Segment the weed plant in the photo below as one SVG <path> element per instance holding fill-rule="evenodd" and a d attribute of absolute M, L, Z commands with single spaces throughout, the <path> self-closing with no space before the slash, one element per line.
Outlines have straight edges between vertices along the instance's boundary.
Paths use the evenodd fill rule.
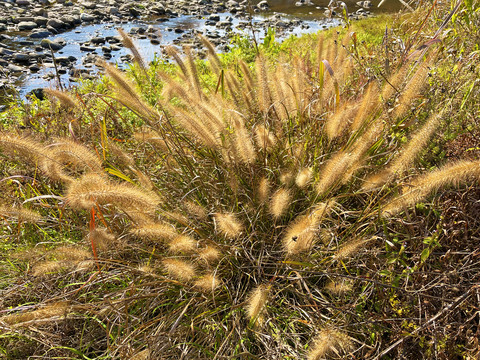
<path fill-rule="evenodd" d="M 454 111 L 455 98 L 443 99 L 432 106 L 424 105 L 424 94 L 439 54 L 431 49 L 418 58 L 389 64 L 390 75 L 380 78 L 364 70 L 356 43 L 348 36 L 327 41 L 320 35 L 315 50 L 303 57 L 277 58 L 274 62 L 260 52 L 251 64 L 241 60 L 227 67 L 207 40 L 203 39 L 209 57 L 208 70 L 198 64 L 188 47 L 184 57 L 173 47 L 166 49 L 178 65 L 179 72 L 148 70 L 141 61 L 138 50 L 132 51 L 139 62 L 134 82 L 109 63 L 101 64 L 115 89 L 109 96 L 92 93 L 82 96 L 50 90 L 57 117 L 42 123 L 31 118 L 23 130 L 2 131 L 0 141 L 5 177 L 0 183 L 4 195 L 0 213 L 5 225 L 3 231 L 8 262 L 5 279 L 16 279 L 15 283 L 2 284 L 1 348 L 7 358 L 39 357 L 149 359 L 271 359 L 376 358 L 401 331 L 415 333 L 423 329 L 412 321 L 416 299 L 408 300 L 408 282 L 417 277 L 439 244 L 441 220 L 422 203 L 440 190 L 479 179 L 479 160 L 455 160 L 429 172 L 417 165 L 436 132 Z M 411 219 L 420 211 L 427 212 L 421 234 L 411 226 Z M 203 81 L 206 70 L 216 81 L 213 87 Z M 406 257 L 406 244 L 416 250 L 414 257 Z M 134 50 L 134 44 L 122 33 L 126 45 Z"/>

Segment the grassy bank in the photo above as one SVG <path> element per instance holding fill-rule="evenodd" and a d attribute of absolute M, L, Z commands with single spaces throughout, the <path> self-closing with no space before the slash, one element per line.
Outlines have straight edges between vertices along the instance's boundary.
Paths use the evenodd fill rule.
<path fill-rule="evenodd" d="M 276 43 L 270 38 L 258 44 L 239 39 L 230 53 L 218 56 L 205 41 L 208 62 L 181 55 L 172 47 L 168 51 L 176 65 L 159 60 L 147 67 L 139 60 L 126 74 L 104 63 L 106 76 L 72 92 L 48 91 L 50 100 L 18 105 L 2 116 L 4 127 L 0 139 L 3 202 L 0 208 L 2 231 L 0 266 L 0 353 L 7 359 L 44 358 L 101 359 L 285 359 L 361 358 L 365 359 L 474 358 L 478 356 L 477 330 L 478 238 L 478 178 L 480 174 L 478 132 L 478 3 L 464 2 L 456 9 L 425 2 L 415 13 L 364 20 L 345 28 Z"/>

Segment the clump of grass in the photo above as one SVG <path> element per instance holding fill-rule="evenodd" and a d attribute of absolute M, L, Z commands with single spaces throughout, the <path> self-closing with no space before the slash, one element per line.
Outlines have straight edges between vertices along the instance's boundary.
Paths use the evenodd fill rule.
<path fill-rule="evenodd" d="M 351 337 L 367 343 L 371 333 L 363 333 L 350 322 L 363 314 L 363 306 L 370 308 L 367 282 L 360 297 L 344 308 L 360 310 L 339 312 L 326 299 L 356 291 L 355 277 L 367 281 L 373 272 L 367 267 L 373 260 L 362 251 L 366 244 L 390 235 L 385 221 L 444 186 L 479 178 L 478 163 L 463 161 L 405 180 L 406 185 L 392 181 L 410 171 L 443 115 L 431 115 L 399 154 L 394 150 L 396 131 L 415 131 L 417 127 L 409 111 L 424 85 L 430 63 L 421 64 L 409 74 L 410 64 L 404 64 L 385 82 L 362 73 L 362 89 L 350 89 L 340 81 L 362 70 L 352 67 L 347 40 L 328 43 L 319 40 L 318 57 L 308 55 L 272 64 L 260 53 L 252 67 L 240 60 L 235 69 L 226 69 L 213 51 L 213 46 L 204 39 L 210 55 L 211 65 L 199 65 L 189 49 L 185 61 L 173 46 L 166 49 L 181 70 L 174 75 L 160 70 L 153 80 L 162 83 L 163 91 L 148 105 L 140 89 L 112 65 L 102 64 L 113 81 L 119 102 L 134 112 L 143 122 L 117 146 L 108 141 L 122 125 L 97 132 L 92 123 L 92 139 L 85 136 L 77 141 L 61 138 L 48 146 L 31 138 L 8 134 L 0 135 L 2 154 L 22 159 L 50 174 L 43 187 L 52 193 L 41 200 L 45 209 L 58 211 L 58 229 L 83 229 L 82 241 L 87 240 L 93 253 L 58 247 L 49 258 L 41 259 L 30 272 L 38 277 L 53 273 L 60 279 L 85 276 L 81 288 L 63 295 L 71 300 L 78 293 L 91 309 L 101 303 L 116 315 L 106 316 L 106 329 L 128 326 L 128 331 L 108 332 L 108 348 L 130 353 L 149 338 L 148 356 L 203 358 L 207 357 L 232 358 L 261 354 L 263 358 L 345 356 L 355 348 Z M 322 284 L 332 275 L 347 275 L 353 281 Z M 99 141 L 109 158 L 88 150 Z M 204 76 L 216 76 L 217 89 L 204 84 Z M 354 272 L 347 264 L 359 258 Z M 304 345 L 311 342 L 307 356 Z M 62 205 L 50 205 L 54 199 Z"/>

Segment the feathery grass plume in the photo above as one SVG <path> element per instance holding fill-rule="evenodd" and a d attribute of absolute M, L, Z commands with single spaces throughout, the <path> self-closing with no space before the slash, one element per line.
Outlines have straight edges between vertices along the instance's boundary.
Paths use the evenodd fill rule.
<path fill-rule="evenodd" d="M 162 262 L 165 269 L 170 276 L 180 281 L 188 281 L 193 279 L 197 274 L 196 270 L 193 264 L 181 260 L 175 259 L 166 259 L 162 261 Z"/>
<path fill-rule="evenodd" d="M 175 229 L 172 225 L 165 223 L 145 223 L 131 230 L 131 233 L 135 236 L 142 239 L 146 239 L 154 241 L 169 242 L 179 236 Z"/>
<path fill-rule="evenodd" d="M 175 108 L 176 115 L 175 119 L 180 123 L 180 125 L 188 131 L 195 137 L 204 145 L 209 148 L 213 149 L 218 148 L 222 146 L 219 134 L 219 131 L 215 132 L 215 128 L 213 128 L 205 124 L 195 116 L 188 112 L 182 109 Z"/>
<path fill-rule="evenodd" d="M 216 276 L 212 274 L 207 274 L 202 276 L 194 282 L 194 286 L 201 291 L 206 292 L 212 292 L 222 284 L 221 280 Z"/>
<path fill-rule="evenodd" d="M 20 325 L 23 323 L 29 322 L 37 320 L 50 320 L 54 321 L 66 316 L 70 308 L 66 302 L 57 302 L 52 304 L 44 306 L 36 310 L 29 311 L 12 314 L 0 317 L 0 323 L 2 322 L 9 325 Z"/>
<path fill-rule="evenodd" d="M 356 103 L 345 103 L 339 107 L 331 117 L 327 118 L 325 125 L 325 131 L 329 139 L 332 140 L 340 136 L 344 130 L 348 127 L 355 117 L 355 113 L 357 113 L 359 105 Z"/>
<path fill-rule="evenodd" d="M 258 200 L 261 204 L 265 203 L 268 199 L 270 195 L 270 186 L 271 188 L 270 182 L 266 177 L 262 177 L 259 182 L 256 191 Z"/>
<path fill-rule="evenodd" d="M 144 349 L 146 350 L 143 350 L 134 354 L 133 356 L 128 359 L 130 360 L 147 360 L 151 359 L 151 351 L 148 349 Z"/>
<path fill-rule="evenodd" d="M 66 108 L 69 109 L 74 109 L 77 105 L 77 104 L 70 94 L 68 92 L 45 88 L 44 91 L 46 94 L 51 96 L 57 98 L 61 105 Z"/>
<path fill-rule="evenodd" d="M 220 259 L 221 254 L 218 248 L 217 248 L 213 246 L 208 246 L 201 250 L 200 250 L 198 254 L 199 258 L 209 264 L 210 264 Z"/>
<path fill-rule="evenodd" d="M 98 175 L 105 175 L 102 162 L 97 155 L 85 146 L 71 139 L 65 138 L 57 138 L 54 143 L 49 146 L 52 155 L 51 156 L 52 161 L 58 164 L 71 164 L 73 169 L 77 170 L 78 169 L 83 171 L 96 173 Z"/>
<path fill-rule="evenodd" d="M 198 76 L 197 69 L 195 62 L 195 60 L 190 47 L 185 45 L 184 50 L 184 51 L 187 57 L 188 71 L 189 78 L 193 88 L 195 91 L 198 98 L 198 99 L 202 99 L 203 98 L 203 94 Z"/>
<path fill-rule="evenodd" d="M 276 220 L 280 218 L 280 217 L 284 215 L 288 208 L 291 203 L 292 197 L 291 193 L 287 188 L 282 187 L 275 192 L 272 196 L 270 203 L 270 212 Z"/>
<path fill-rule="evenodd" d="M 148 191 L 152 191 L 155 189 L 155 185 L 151 179 L 149 177 L 139 170 L 133 167 L 130 167 L 129 170 L 136 175 L 138 183 L 143 188 Z"/>
<path fill-rule="evenodd" d="M 307 360 L 319 360 L 323 359 L 331 354 L 339 355 L 342 353 L 346 353 L 353 349 L 353 344 L 351 340 L 348 335 L 336 329 L 332 328 L 323 328 L 313 342 L 308 353 Z"/>
<path fill-rule="evenodd" d="M 314 206 L 313 208 L 308 214 L 299 216 L 290 223 L 282 240 L 284 250 L 289 256 L 293 256 L 302 253 L 308 252 L 313 246 L 320 222 L 330 212 L 333 202 L 329 202 L 327 203 L 320 203 Z"/>
<path fill-rule="evenodd" d="M 410 109 L 411 103 L 418 94 L 425 84 L 428 76 L 429 66 L 430 62 L 434 57 L 426 60 L 426 62 L 422 63 L 416 71 L 401 93 L 400 97 L 398 99 L 398 104 L 395 108 L 392 114 L 392 118 L 400 118 L 404 116 L 408 111 Z"/>
<path fill-rule="evenodd" d="M 60 246 L 55 248 L 51 253 L 57 261 L 81 261 L 93 258 L 91 252 L 83 248 L 76 246 Z"/>
<path fill-rule="evenodd" d="M 122 44 L 128 49 L 129 49 L 133 56 L 135 61 L 146 74 L 146 67 L 144 61 L 133 41 L 132 39 L 123 29 L 119 28 L 117 29 L 122 39 Z"/>
<path fill-rule="evenodd" d="M 168 140 L 165 139 L 155 131 L 149 129 L 145 129 L 141 132 L 134 133 L 133 137 L 138 141 L 147 142 L 151 144 L 160 150 L 164 152 L 169 152 L 171 147 L 171 145 Z"/>
<path fill-rule="evenodd" d="M 312 169 L 310 168 L 302 168 L 297 175 L 295 180 L 295 184 L 301 189 L 303 189 L 308 186 L 312 179 Z"/>
<path fill-rule="evenodd" d="M 432 115 L 428 118 L 422 128 L 418 130 L 407 144 L 400 154 L 396 156 L 389 166 L 384 170 L 367 178 L 362 187 L 363 190 L 370 190 L 379 186 L 381 186 L 393 179 L 397 175 L 401 175 L 407 171 L 427 144 L 429 140 L 436 130 L 443 116 L 443 111 Z"/>
<path fill-rule="evenodd" d="M 216 213 L 215 216 L 215 223 L 219 232 L 224 235 L 228 238 L 232 239 L 240 235 L 243 230 L 243 225 L 237 218 L 234 213 Z"/>
<path fill-rule="evenodd" d="M 42 216 L 36 212 L 29 209 L 23 208 L 17 208 L 12 206 L 10 207 L 4 205 L 0 207 L 0 218 L 4 218 L 8 220 L 14 219 L 19 222 L 36 223 L 42 220 Z"/>
<path fill-rule="evenodd" d="M 279 180 L 281 184 L 287 187 L 290 187 L 293 183 L 295 179 L 295 177 L 294 172 L 288 169 L 286 169 L 280 173 Z"/>
<path fill-rule="evenodd" d="M 104 252 L 114 250 L 120 250 L 122 247 L 122 245 L 115 236 L 115 235 L 110 232 L 106 229 L 96 227 L 95 229 L 91 230 L 88 235 L 88 239 L 90 243 L 93 243 L 93 245 L 97 251 Z"/>
<path fill-rule="evenodd" d="M 191 253 L 195 251 L 197 247 L 197 241 L 191 237 L 186 235 L 181 235 L 174 238 L 174 239 L 169 242 L 168 247 L 169 251 L 173 253 Z"/>
<path fill-rule="evenodd" d="M 42 261 L 37 263 L 32 267 L 31 274 L 35 277 L 39 277 L 47 275 L 54 273 L 57 273 L 75 265 L 74 263 L 68 263 L 64 261 Z"/>
<path fill-rule="evenodd" d="M 325 285 L 324 289 L 328 292 L 334 295 L 341 295 L 350 292 L 352 289 L 352 285 L 349 283 L 345 281 L 336 282 L 334 281 L 330 281 Z"/>
<path fill-rule="evenodd" d="M 45 148 L 42 144 L 30 138 L 26 137 L 20 137 L 15 135 L 4 133 L 0 133 L 0 149 L 4 155 L 9 155 L 13 157 L 20 157 L 23 161 L 27 160 L 34 164 L 49 158 L 50 154 L 49 150 Z"/>
<path fill-rule="evenodd" d="M 221 71 L 222 67 L 220 60 L 215 49 L 213 45 L 205 36 L 199 34 L 199 38 L 204 46 L 206 47 L 210 64 L 214 73 L 217 75 L 219 75 Z"/>
<path fill-rule="evenodd" d="M 263 125 L 260 124 L 255 126 L 256 143 L 259 148 L 266 151 L 271 152 L 276 142 L 275 136 Z"/>
<path fill-rule="evenodd" d="M 316 185 L 316 190 L 319 195 L 323 195 L 327 193 L 327 191 L 335 185 L 338 184 L 342 177 L 345 173 L 352 163 L 352 157 L 350 153 L 344 151 L 340 151 L 331 157 L 323 166 L 320 170 L 320 178 Z"/>
<path fill-rule="evenodd" d="M 169 45 L 165 47 L 165 52 L 166 50 L 167 55 L 174 58 L 175 61 L 180 68 L 185 78 L 188 78 L 189 74 L 187 68 L 185 64 L 181 58 L 180 54 L 174 46 Z"/>
<path fill-rule="evenodd" d="M 367 87 L 364 95 L 359 104 L 356 104 L 356 115 L 353 120 L 351 127 L 352 132 L 358 131 L 369 119 L 373 117 L 380 107 L 379 98 L 379 88 L 375 82 L 371 82 Z"/>
<path fill-rule="evenodd" d="M 446 186 L 451 185 L 457 186 L 461 183 L 472 181 L 478 181 L 480 174 L 480 161 L 467 161 L 463 160 L 447 164 L 439 169 L 421 175 L 411 180 L 409 184 L 405 187 L 403 194 L 393 198 L 382 210 L 382 215 L 387 217 L 392 216 L 413 205 L 423 200 L 434 191 Z"/>
<path fill-rule="evenodd" d="M 400 91 L 400 88 L 407 74 L 408 66 L 404 65 L 398 69 L 392 77 L 387 81 L 383 87 L 381 95 L 382 99 L 385 101 L 391 98 L 396 92 Z"/>
<path fill-rule="evenodd" d="M 67 191 L 66 198 L 69 205 L 74 208 L 89 209 L 96 204 L 101 205 L 112 204 L 126 211 L 131 210 L 139 210 L 147 213 L 154 212 L 160 202 L 158 195 L 152 192 L 148 192 L 132 186 L 129 184 L 113 184 L 108 182 L 103 178 L 93 174 L 87 174 L 80 179 L 71 183 Z"/>
<path fill-rule="evenodd" d="M 118 101 L 135 112 L 150 124 L 154 124 L 158 121 L 160 117 L 159 113 L 144 101 L 136 90 L 134 85 L 128 80 L 122 72 L 110 64 L 103 61 L 99 63 L 105 70 L 108 75 L 117 86 L 116 87 L 118 94 Z"/>
<path fill-rule="evenodd" d="M 196 202 L 191 200 L 187 200 L 183 202 L 182 206 L 188 214 L 195 218 L 199 220 L 206 220 L 208 215 L 207 210 Z"/>
<path fill-rule="evenodd" d="M 272 82 L 276 85 L 271 87 L 272 94 L 272 98 L 275 108 L 275 112 L 281 122 L 287 121 L 289 114 L 295 107 L 292 106 L 291 100 L 293 92 L 290 88 L 286 89 L 286 85 L 287 80 L 286 75 L 285 66 L 278 63 L 276 71 L 272 75 Z M 276 130 L 280 130 L 281 128 L 280 124 L 275 124 Z"/>
<path fill-rule="evenodd" d="M 272 105 L 272 97 L 270 92 L 270 88 L 268 76 L 267 66 L 265 59 L 263 55 L 258 55 L 255 62 L 255 65 L 257 77 L 257 96 L 258 100 L 259 108 L 261 112 L 266 113 L 270 110 L 270 106 Z"/>
<path fill-rule="evenodd" d="M 239 60 L 239 64 L 242 72 L 244 82 L 246 87 L 246 93 L 250 95 L 253 100 L 254 92 L 254 85 L 252 73 L 250 70 L 249 66 L 243 60 Z"/>
<path fill-rule="evenodd" d="M 250 293 L 247 299 L 245 308 L 250 324 L 255 327 L 260 326 L 264 323 L 265 308 L 271 288 L 271 285 L 261 284 L 253 290 Z"/>
<path fill-rule="evenodd" d="M 341 245 L 341 246 L 335 253 L 333 257 L 334 260 L 343 260 L 348 258 L 352 256 L 361 248 L 369 242 L 376 239 L 376 237 L 373 237 L 369 238 L 363 238 L 355 239 L 346 243 Z"/>
<path fill-rule="evenodd" d="M 118 163 L 123 166 L 127 167 L 131 167 L 135 166 L 135 162 L 133 158 L 124 150 L 119 146 L 113 142 L 109 141 L 106 149 L 109 154 L 110 155 L 114 158 L 116 163 Z"/>
<path fill-rule="evenodd" d="M 233 126 L 234 132 L 234 150 L 236 157 L 241 163 L 248 164 L 252 164 L 255 160 L 256 155 L 255 150 L 250 137 L 245 126 L 243 119 L 235 114 L 232 114 L 232 118 L 231 121 Z"/>

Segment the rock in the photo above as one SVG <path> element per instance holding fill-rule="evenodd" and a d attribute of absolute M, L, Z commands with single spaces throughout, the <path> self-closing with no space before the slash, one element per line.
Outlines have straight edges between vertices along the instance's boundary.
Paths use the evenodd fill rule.
<path fill-rule="evenodd" d="M 63 21 L 56 19 L 50 19 L 49 21 L 48 19 L 47 26 L 49 27 L 53 27 L 51 28 L 58 29 L 65 28 L 66 26 L 66 25 Z"/>
<path fill-rule="evenodd" d="M 26 6 L 30 5 L 30 1 L 26 0 L 16 0 L 16 4 L 20 6 Z"/>
<path fill-rule="evenodd" d="M 39 100 L 45 100 L 46 98 L 45 93 L 43 88 L 35 88 L 37 89 L 32 89 L 31 91 L 27 93 L 27 97 L 35 97 Z"/>
<path fill-rule="evenodd" d="M 9 64 L 7 68 L 10 72 L 21 72 L 25 70 L 21 67 L 11 64 Z"/>
<path fill-rule="evenodd" d="M 25 22 L 20 22 L 17 26 L 19 31 L 27 31 L 32 30 L 38 27 L 37 23 L 32 21 L 23 21 Z"/>
<path fill-rule="evenodd" d="M 85 45 L 81 45 L 80 48 L 81 51 L 89 52 L 93 52 L 96 51 L 97 48 L 95 47 Z"/>
<path fill-rule="evenodd" d="M 70 61 L 69 57 L 63 56 L 59 57 L 56 57 L 55 60 L 57 63 L 64 65 L 68 65 L 70 62 Z"/>
<path fill-rule="evenodd" d="M 81 21 L 86 22 L 92 22 L 96 20 L 97 19 L 96 16 L 90 14 L 84 13 L 83 12 L 80 16 Z"/>
<path fill-rule="evenodd" d="M 46 49 L 50 49 L 54 51 L 56 51 L 61 50 L 64 46 L 65 45 L 60 42 L 54 41 L 47 39 L 43 39 L 40 44 L 41 44 L 42 47 Z"/>
<path fill-rule="evenodd" d="M 119 13 L 119 9 L 116 7 L 112 7 L 114 6 L 107 8 L 107 12 L 112 15 L 118 15 Z"/>
<path fill-rule="evenodd" d="M 49 19 L 43 16 L 35 16 L 33 20 L 38 26 L 42 26 L 47 24 L 48 20 Z"/>
<path fill-rule="evenodd" d="M 22 53 L 15 53 L 12 58 L 14 59 L 12 60 L 18 63 L 23 63 L 27 62 L 31 59 L 30 55 Z"/>
<path fill-rule="evenodd" d="M 105 38 L 101 37 L 95 37 L 90 40 L 91 43 L 96 45 L 100 44 L 104 44 L 106 42 Z"/>
<path fill-rule="evenodd" d="M 0 32 L 6 31 L 7 30 L 7 26 L 3 24 L 0 23 Z"/>
<path fill-rule="evenodd" d="M 38 72 L 40 70 L 40 66 L 38 64 L 34 64 L 30 66 L 29 69 L 32 72 Z"/>
<path fill-rule="evenodd" d="M 166 12 L 165 8 L 161 5 L 156 5 L 151 8 L 151 12 L 156 15 L 164 15 Z"/>
<path fill-rule="evenodd" d="M 220 16 L 215 14 L 213 14 L 209 16 L 208 19 L 208 20 L 216 22 L 220 21 Z"/>
<path fill-rule="evenodd" d="M 50 36 L 53 34 L 49 31 L 45 30 L 38 30 L 34 32 L 32 32 L 29 36 L 29 38 L 36 39 L 42 39 Z"/>
<path fill-rule="evenodd" d="M 84 2 L 80 4 L 87 9 L 94 9 L 96 8 L 96 4 L 93 2 Z"/>
<path fill-rule="evenodd" d="M 270 6 L 269 5 L 267 1 L 268 0 L 263 0 L 261 1 L 257 4 L 257 8 L 261 10 L 268 10 Z"/>

